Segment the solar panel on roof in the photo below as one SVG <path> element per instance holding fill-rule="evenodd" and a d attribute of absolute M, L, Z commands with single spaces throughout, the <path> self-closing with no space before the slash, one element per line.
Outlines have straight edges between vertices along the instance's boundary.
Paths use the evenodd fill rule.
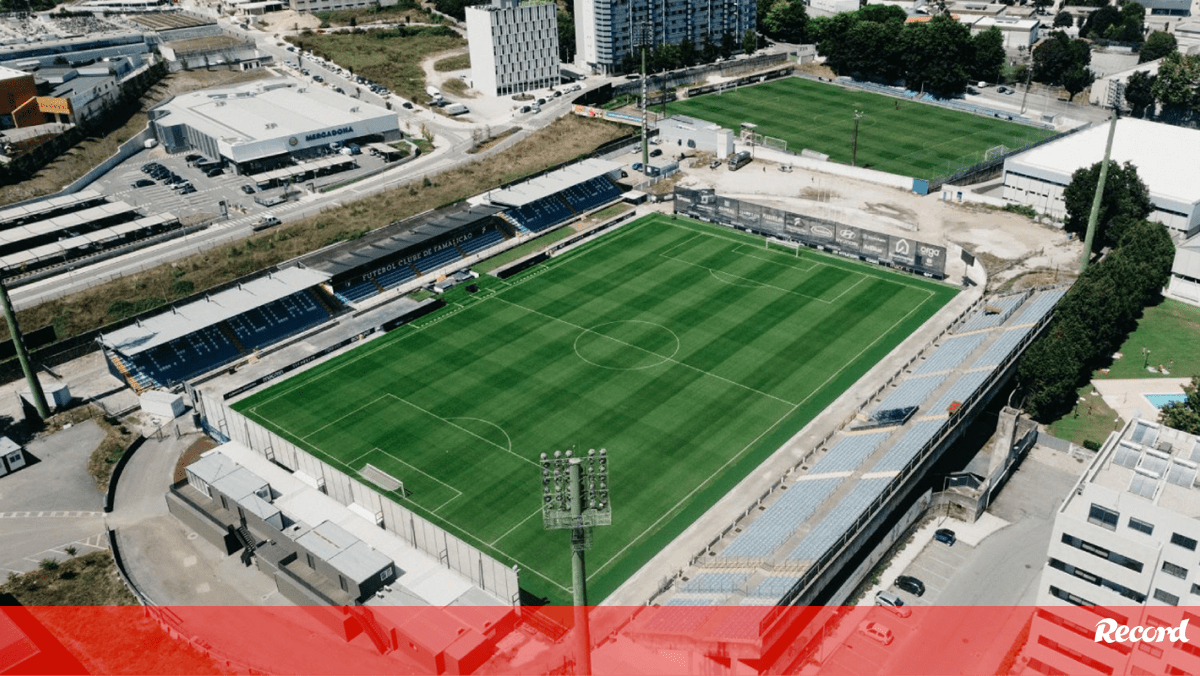
<path fill-rule="evenodd" d="M 1128 490 L 1132 493 L 1148 499 L 1153 499 L 1157 490 L 1158 483 L 1158 479 L 1148 476 L 1135 470 Z"/>
<path fill-rule="evenodd" d="M 1143 421 L 1138 421 L 1135 425 L 1134 430 L 1130 436 L 1130 439 L 1145 446 L 1152 446 L 1158 432 L 1157 427 L 1151 425 Z"/>
<path fill-rule="evenodd" d="M 1197 475 L 1197 468 L 1195 463 L 1174 459 L 1168 470 L 1167 477 L 1167 481 L 1175 485 L 1181 486 L 1185 488 L 1190 488 L 1194 485 Z"/>
<path fill-rule="evenodd" d="M 1114 463 L 1120 466 L 1132 469 L 1137 466 L 1138 461 L 1141 455 L 1140 449 L 1123 442 L 1118 445 L 1114 459 Z"/>
<path fill-rule="evenodd" d="M 1151 450 L 1145 450 L 1142 455 L 1139 463 L 1137 469 L 1143 470 L 1153 474 L 1157 477 L 1161 477 L 1165 471 L 1169 461 L 1169 457 L 1159 452 Z"/>

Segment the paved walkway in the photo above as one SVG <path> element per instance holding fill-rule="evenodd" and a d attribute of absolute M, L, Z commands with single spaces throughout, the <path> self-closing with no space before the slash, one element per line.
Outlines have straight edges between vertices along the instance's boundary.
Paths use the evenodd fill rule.
<path fill-rule="evenodd" d="M 1182 394 L 1184 386 L 1190 384 L 1190 378 L 1168 378 L 1157 377 L 1141 379 L 1095 379 L 1092 383 L 1094 389 L 1099 392 L 1105 403 L 1111 407 L 1126 421 L 1136 418 L 1142 418 L 1150 420 L 1157 420 L 1160 410 L 1143 395 L 1150 394 Z"/>

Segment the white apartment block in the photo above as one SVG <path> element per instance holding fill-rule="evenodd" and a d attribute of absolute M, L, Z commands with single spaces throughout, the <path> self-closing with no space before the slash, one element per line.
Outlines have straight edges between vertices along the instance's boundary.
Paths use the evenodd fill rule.
<path fill-rule="evenodd" d="M 492 0 L 492 4 L 465 8 L 473 87 L 489 96 L 504 96 L 537 89 L 553 87 L 560 83 L 559 47 L 556 6 L 553 2 L 536 0 Z"/>
<path fill-rule="evenodd" d="M 688 38 L 699 51 L 707 39 L 719 46 L 724 35 L 729 34 L 734 40 L 736 52 L 741 52 L 744 32 L 756 26 L 757 0 L 573 0 L 575 8 L 576 46 L 576 66 L 594 73 L 610 74 L 616 71 L 627 54 L 633 54 L 643 41 L 651 48 L 666 44 L 679 44 Z M 635 33 L 643 27 L 647 30 L 640 38 Z"/>
<path fill-rule="evenodd" d="M 1046 563 L 1039 583 L 1036 612 L 1024 653 L 1029 658 L 1024 673 L 1113 674 L 1200 674 L 1200 618 L 1186 609 L 1200 604 L 1200 489 L 1196 488 L 1197 464 L 1200 460 L 1200 438 L 1144 420 L 1135 419 L 1108 439 L 1056 513 Z M 1097 622 L 1110 617 L 1119 625 L 1177 627 L 1187 618 L 1189 643 L 1097 643 L 1095 637 Z"/>

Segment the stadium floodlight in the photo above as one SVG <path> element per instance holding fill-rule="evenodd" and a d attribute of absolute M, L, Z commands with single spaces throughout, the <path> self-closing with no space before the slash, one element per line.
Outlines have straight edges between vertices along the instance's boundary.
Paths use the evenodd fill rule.
<path fill-rule="evenodd" d="M 856 159 L 858 139 L 859 124 L 864 115 L 863 111 L 855 110 L 854 115 L 854 137 L 852 155 L 852 166 L 856 166 Z"/>
<path fill-rule="evenodd" d="M 584 553 L 591 545 L 591 527 L 611 525 L 611 506 L 608 479 L 608 455 L 606 449 L 590 449 L 586 456 L 576 456 L 569 450 L 565 452 L 555 451 L 553 456 L 542 452 L 540 459 L 542 474 L 543 516 L 544 527 L 549 530 L 571 529 L 573 596 L 577 645 L 576 674 L 590 674 L 590 640 L 588 628 L 585 562 Z"/>
<path fill-rule="evenodd" d="M 641 143 L 642 147 L 642 170 L 644 174 L 649 174 L 648 135 L 648 104 L 646 56 L 647 48 L 652 44 L 652 24 L 647 20 L 640 20 L 633 27 L 633 43 L 641 47 L 642 65 L 641 91 L 642 115 Z"/>

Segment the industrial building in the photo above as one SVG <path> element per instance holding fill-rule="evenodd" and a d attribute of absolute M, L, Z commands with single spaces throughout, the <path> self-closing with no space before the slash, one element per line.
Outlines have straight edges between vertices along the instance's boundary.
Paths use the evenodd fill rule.
<path fill-rule="evenodd" d="M 1171 275 L 1165 295 L 1171 298 L 1194 305 L 1200 306 L 1200 234 L 1177 246 Z"/>
<path fill-rule="evenodd" d="M 1156 643 L 1151 644 L 1103 643 L 1095 641 L 1096 622 L 1109 617 L 1120 625 L 1177 627 L 1184 618 L 1199 626 L 1200 619 L 1175 606 L 1194 606 L 1200 602 L 1200 573 L 1197 569 L 1197 548 L 1200 541 L 1200 492 L 1196 489 L 1197 465 L 1200 460 L 1200 438 L 1143 419 L 1133 419 L 1108 439 L 1056 513 L 1047 559 L 1039 584 L 1036 613 L 1025 650 L 1031 669 L 1042 673 L 1100 674 L 1123 673 L 1200 673 L 1200 651 L 1188 644 Z M 1189 626 L 1192 645 L 1198 634 Z"/>
<path fill-rule="evenodd" d="M 592 73 L 611 74 L 618 70 L 624 57 L 631 54 L 644 41 L 650 49 L 665 44 L 680 44 L 687 38 L 700 50 L 708 39 L 719 46 L 725 33 L 735 38 L 736 52 L 741 50 L 742 38 L 746 30 L 756 28 L 757 0 L 630 0 L 626 3 L 615 0 L 574 0 L 577 56 L 575 65 Z M 645 25 L 645 35 L 639 40 L 638 31 Z"/>
<path fill-rule="evenodd" d="M 0 67 L 0 129 L 6 129 L 22 126 L 29 126 L 28 122 L 23 125 L 16 112 L 37 96 L 36 86 L 32 74 L 9 68 Z M 40 119 L 32 124 L 41 124 Z"/>
<path fill-rule="evenodd" d="M 1123 118 L 1117 124 L 1111 158 L 1118 163 L 1130 162 L 1137 167 L 1140 178 L 1148 186 L 1154 210 L 1149 219 L 1164 224 L 1173 232 L 1191 236 L 1200 231 L 1200 182 L 1196 181 L 1195 157 L 1200 157 L 1200 131 L 1132 118 Z M 1004 165 L 1004 199 L 1010 203 L 1029 206 L 1039 212 L 1062 219 L 1066 214 L 1063 194 L 1076 170 L 1090 166 L 1103 160 L 1109 124 L 1100 124 L 1006 159 Z"/>
<path fill-rule="evenodd" d="M 303 158 L 317 157 L 330 153 L 332 145 L 348 142 L 394 141 L 402 137 L 397 116 L 389 111 L 296 79 L 283 77 L 236 87 L 209 89 L 177 96 L 150 111 L 151 124 L 158 140 L 168 152 L 195 151 L 233 166 L 241 173 L 257 173 Z"/>
<path fill-rule="evenodd" d="M 489 96 L 505 96 L 537 89 L 554 87 L 560 83 L 559 52 L 556 6 L 553 2 L 522 2 L 518 0 L 492 0 L 491 4 L 465 8 L 473 87 Z"/>

